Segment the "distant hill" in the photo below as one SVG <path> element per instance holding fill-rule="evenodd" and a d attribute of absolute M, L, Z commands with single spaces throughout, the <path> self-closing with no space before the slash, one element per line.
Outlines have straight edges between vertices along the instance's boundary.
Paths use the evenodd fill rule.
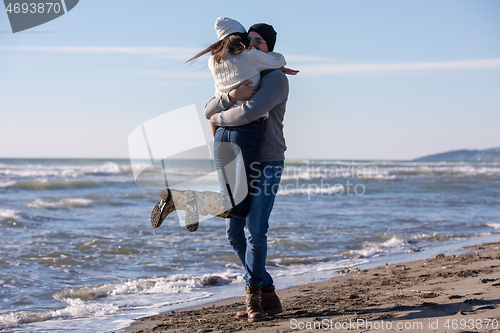
<path fill-rule="evenodd" d="M 425 156 L 412 160 L 415 161 L 477 161 L 500 162 L 500 148 L 490 148 L 492 149 L 480 150 L 459 150 L 441 153 L 439 154 Z"/>

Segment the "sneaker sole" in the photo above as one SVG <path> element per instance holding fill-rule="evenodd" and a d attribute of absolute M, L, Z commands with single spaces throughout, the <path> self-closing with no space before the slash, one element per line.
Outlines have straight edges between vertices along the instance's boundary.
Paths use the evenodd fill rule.
<path fill-rule="evenodd" d="M 169 190 L 167 190 L 167 194 L 166 198 L 164 194 L 162 191 L 161 199 L 156 205 L 153 209 L 151 213 L 151 224 L 153 228 L 159 228 L 166 217 L 166 213 L 165 216 L 162 216 L 165 210 L 164 209 L 170 199 L 171 195 Z"/>
<path fill-rule="evenodd" d="M 199 225 L 199 214 L 196 200 L 196 196 L 195 192 L 191 190 L 184 191 L 184 198 L 187 206 L 186 211 L 185 220 L 185 224 L 188 231 L 192 232 L 196 231 Z"/>

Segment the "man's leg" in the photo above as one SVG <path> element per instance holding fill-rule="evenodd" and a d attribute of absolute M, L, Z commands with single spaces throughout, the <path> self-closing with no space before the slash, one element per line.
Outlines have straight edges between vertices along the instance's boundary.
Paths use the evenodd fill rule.
<path fill-rule="evenodd" d="M 243 259 L 238 255 L 246 271 L 244 278 L 248 288 L 261 286 L 260 301 L 262 308 L 266 314 L 275 314 L 283 312 L 282 306 L 278 296 L 276 295 L 272 278 L 265 268 L 267 252 L 267 233 L 269 226 L 268 222 L 274 203 L 275 198 L 283 169 L 283 161 L 278 162 L 265 162 L 261 164 L 257 181 L 255 181 L 250 185 L 255 187 L 255 194 L 252 201 L 249 213 L 245 220 L 245 226 L 248 231 L 248 236 L 246 240 L 246 253 Z M 237 311 L 236 318 L 250 317 L 248 307 L 246 311 Z"/>
<path fill-rule="evenodd" d="M 255 191 L 250 210 L 245 220 L 248 233 L 245 261 L 245 267 L 246 273 L 244 277 L 247 285 L 254 286 L 261 286 L 264 291 L 271 289 L 274 290 L 273 282 L 272 278 L 265 268 L 267 253 L 267 234 L 269 227 L 269 219 L 274 203 L 279 184 L 283 170 L 283 160 L 276 162 L 261 162 L 259 178 L 249 186 L 255 186 Z"/>

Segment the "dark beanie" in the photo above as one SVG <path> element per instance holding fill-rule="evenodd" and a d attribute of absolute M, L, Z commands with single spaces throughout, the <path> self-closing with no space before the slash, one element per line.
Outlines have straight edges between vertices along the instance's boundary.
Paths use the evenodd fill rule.
<path fill-rule="evenodd" d="M 252 25 L 248 31 L 249 32 L 253 31 L 259 34 L 265 41 L 267 43 L 268 49 L 271 53 L 273 51 L 276 41 L 277 32 L 274 29 L 272 25 L 270 25 L 263 23 L 260 23 Z"/>

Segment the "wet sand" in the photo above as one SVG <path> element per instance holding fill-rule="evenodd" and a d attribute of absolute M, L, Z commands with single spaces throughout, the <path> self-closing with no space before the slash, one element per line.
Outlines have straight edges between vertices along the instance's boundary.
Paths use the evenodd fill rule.
<path fill-rule="evenodd" d="M 233 318 L 236 311 L 244 308 L 244 298 L 235 298 L 207 304 L 196 309 L 190 308 L 138 319 L 127 332 L 314 332 L 325 330 L 359 332 L 500 332 L 500 242 L 463 248 L 471 253 L 455 256 L 438 255 L 436 258 L 380 267 L 361 271 L 354 268 L 333 280 L 300 286 L 278 291 L 283 304 L 284 312 L 259 323 L 251 323 Z"/>

